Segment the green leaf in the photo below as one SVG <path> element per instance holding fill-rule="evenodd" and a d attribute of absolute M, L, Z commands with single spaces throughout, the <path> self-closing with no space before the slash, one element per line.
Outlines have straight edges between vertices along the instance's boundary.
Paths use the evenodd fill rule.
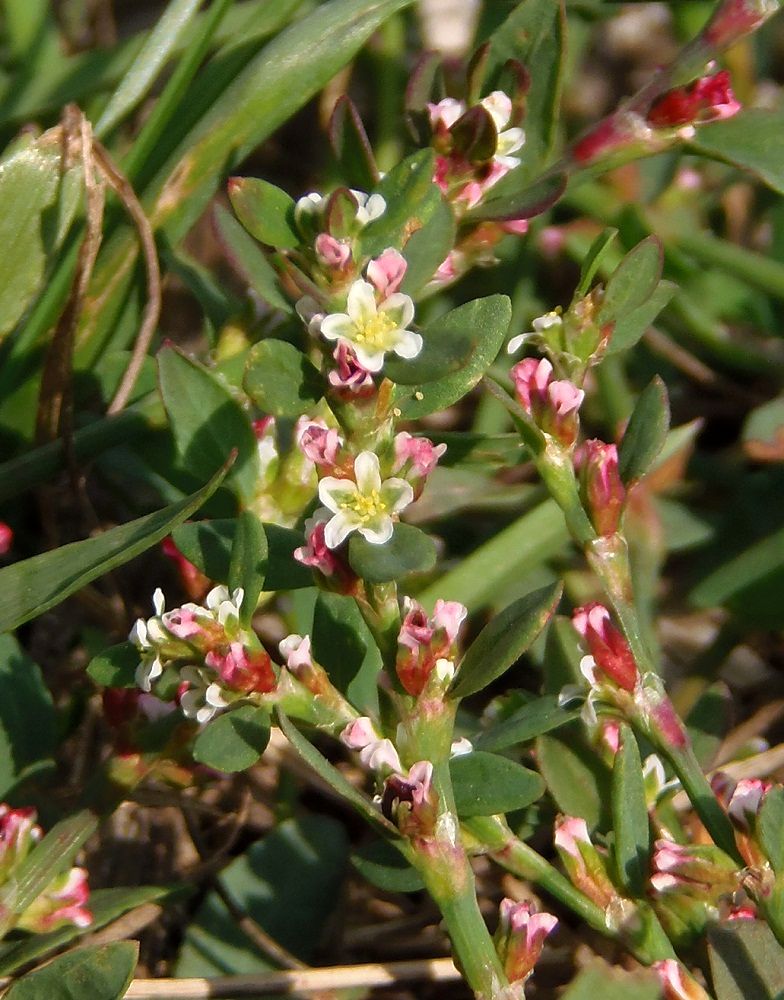
<path fill-rule="evenodd" d="M 0 163 L 0 246 L 4 247 L 0 265 L 0 338 L 9 332 L 22 316 L 43 283 L 48 266 L 62 243 L 81 197 L 82 167 L 72 166 L 64 175 L 61 158 L 62 138 L 59 129 L 52 129 L 34 142 L 24 145 Z"/>
<path fill-rule="evenodd" d="M 611 249 L 613 243 L 619 231 L 612 227 L 607 227 L 595 238 L 582 262 L 579 283 L 575 293 L 575 298 L 583 296 L 588 292 L 607 252 Z"/>
<path fill-rule="evenodd" d="M 619 471 L 622 481 L 627 485 L 641 479 L 648 471 L 663 447 L 669 430 L 670 418 L 669 402 L 666 387 L 659 376 L 655 376 L 640 396 L 632 413 L 619 450 Z"/>
<path fill-rule="evenodd" d="M 265 580 L 265 568 L 268 562 L 268 547 L 263 525 L 259 518 L 251 511 L 242 511 L 237 519 L 232 546 L 228 578 L 228 585 L 230 592 L 240 588 L 244 591 L 239 623 L 244 627 L 249 627 L 263 589 Z"/>
<path fill-rule="evenodd" d="M 137 942 L 122 941 L 104 945 L 79 949 L 57 958 L 49 964 L 28 974 L 13 984 L 5 995 L 8 1000 L 78 1000 L 121 1000 L 130 984 L 135 970 L 139 947 Z"/>
<path fill-rule="evenodd" d="M 343 798 L 355 808 L 376 830 L 396 840 L 399 835 L 396 827 L 384 817 L 368 798 L 356 789 L 299 731 L 287 717 L 279 706 L 276 711 L 281 730 L 307 764 Z"/>
<path fill-rule="evenodd" d="M 84 928 L 68 925 L 49 933 L 31 935 L 13 943 L 0 955 L 0 976 L 7 976 L 32 962 L 52 953 L 74 940 L 88 934 L 92 934 L 121 917 L 127 912 L 148 903 L 160 900 L 168 894 L 168 889 L 152 886 L 90 890 L 89 907 L 93 920 L 89 927 Z"/>
<path fill-rule="evenodd" d="M 198 734 L 193 746 L 193 759 L 207 766 L 226 773 L 231 773 L 247 769 L 257 762 L 268 744 L 270 732 L 269 715 L 267 709 L 247 705 L 225 712 L 207 724 Z"/>
<path fill-rule="evenodd" d="M 339 176 L 354 188 L 368 192 L 378 184 L 380 175 L 365 129 L 355 105 L 349 96 L 343 93 L 336 102 L 330 119 L 329 134 L 330 140 L 339 168 Z"/>
<path fill-rule="evenodd" d="M 661 242 L 656 236 L 650 236 L 644 239 L 627 254 L 613 273 L 606 284 L 604 297 L 597 318 L 597 323 L 602 325 L 616 321 L 644 304 L 651 296 L 661 280 L 663 261 L 663 250 Z"/>
<path fill-rule="evenodd" d="M 381 583 L 403 579 L 413 573 L 429 572 L 436 564 L 436 550 L 432 539 L 415 526 L 399 523 L 395 526 L 391 539 L 382 545 L 371 543 L 358 534 L 353 534 L 349 542 L 348 555 L 351 568 L 361 578 L 371 583 Z"/>
<path fill-rule="evenodd" d="M 574 723 L 557 735 L 545 735 L 538 738 L 536 746 L 537 765 L 558 807 L 565 815 L 583 817 L 591 830 L 598 828 L 607 829 L 610 821 L 611 784 L 609 771 L 586 741 L 581 726 Z"/>
<path fill-rule="evenodd" d="M 395 359 L 385 362 L 384 374 L 397 384 L 408 385 L 427 383 L 449 376 L 463 369 L 481 347 L 488 330 L 501 329 L 506 333 L 509 323 L 508 301 L 505 296 L 494 295 L 464 304 L 439 317 L 422 330 L 423 346 L 418 356 L 408 361 Z"/>
<path fill-rule="evenodd" d="M 403 248 L 403 254 L 407 263 L 407 270 L 401 286 L 401 291 L 415 298 L 420 294 L 454 246 L 456 239 L 457 225 L 454 213 L 448 201 L 442 195 L 440 201 L 422 227 L 413 232 Z"/>
<path fill-rule="evenodd" d="M 756 829 L 760 844 L 774 871 L 779 878 L 784 872 L 784 838 L 781 833 L 784 828 L 784 789 L 780 786 L 773 785 L 765 794 L 757 819 Z"/>
<path fill-rule="evenodd" d="M 493 296 L 467 304 L 462 308 L 469 309 L 473 307 L 489 324 L 479 331 L 481 337 L 467 362 L 458 371 L 430 382 L 420 384 L 409 390 L 398 390 L 398 403 L 403 419 L 412 420 L 446 408 L 461 399 L 479 382 L 498 354 L 505 341 L 512 314 L 510 300 L 505 296 Z"/>
<path fill-rule="evenodd" d="M 595 1000 L 599 997 L 603 1000 L 661 1000 L 661 987 L 658 978 L 649 972 L 628 973 L 598 962 L 580 973 L 562 996 L 562 1000 Z"/>
<path fill-rule="evenodd" d="M 279 417 L 296 417 L 312 409 L 324 395 L 325 387 L 320 373 L 305 355 L 288 342 L 272 339 L 266 339 L 253 346 L 249 355 L 244 380 L 244 388 L 253 401 L 263 412 Z"/>
<path fill-rule="evenodd" d="M 172 348 L 164 348 L 158 354 L 159 380 L 161 394 L 170 422 L 173 435 L 184 467 L 193 475 L 204 476 L 228 459 L 234 448 L 237 452 L 237 459 L 226 478 L 226 485 L 233 488 L 244 503 L 249 504 L 256 495 L 259 475 L 258 445 L 249 417 L 227 387 L 201 365 Z"/>
<path fill-rule="evenodd" d="M 545 784 L 540 775 L 507 758 L 478 750 L 471 753 L 453 757 L 449 763 L 458 817 L 488 816 L 505 813 L 528 807 L 545 793 Z"/>
<path fill-rule="evenodd" d="M 72 543 L 22 561 L 0 570 L 0 631 L 9 631 L 50 609 L 95 579 L 123 564 L 159 542 L 179 524 L 198 510 L 214 492 L 226 474 L 223 467 L 202 489 L 180 501 L 163 509 L 107 531 L 95 537 Z"/>
<path fill-rule="evenodd" d="M 450 697 L 462 698 L 480 691 L 512 666 L 533 643 L 552 615 L 560 599 L 562 589 L 560 584 L 553 584 L 531 593 L 515 601 L 491 621 L 480 633 L 466 652 L 458 667 L 457 675 L 450 691 Z"/>
<path fill-rule="evenodd" d="M 229 199 L 239 221 L 250 234 L 260 242 L 277 249 L 293 249 L 300 245 L 301 239 L 294 222 L 295 202 L 288 194 L 269 182 L 257 178 L 245 177 L 235 177 L 230 179 L 228 186 Z"/>
<path fill-rule="evenodd" d="M 482 732 L 480 736 L 472 740 L 474 746 L 477 750 L 498 751 L 527 742 L 545 733 L 555 730 L 579 717 L 579 710 L 567 710 L 558 706 L 558 699 L 554 696 L 548 695 L 536 699 L 523 706 L 501 722 Z"/>
<path fill-rule="evenodd" d="M 712 157 L 749 171 L 780 194 L 784 194 L 784 109 L 775 110 L 751 109 L 724 121 L 699 127 L 695 137 L 689 144 L 690 149 L 702 155 Z"/>
<path fill-rule="evenodd" d="M 255 293 L 271 307 L 290 315 L 294 313 L 293 307 L 281 292 L 276 273 L 258 244 L 223 206 L 217 205 L 214 212 L 217 234 L 230 261 Z"/>
<path fill-rule="evenodd" d="M 56 748 L 55 727 L 55 714 L 51 696 L 45 684 L 39 666 L 30 659 L 11 635 L 0 635 L 0 689 L 3 693 L 0 699 L 0 798 L 4 798 L 28 768 L 51 757 Z"/>
<path fill-rule="evenodd" d="M 363 618 L 353 598 L 320 590 L 316 599 L 314 610 L 312 636 L 314 659 L 323 666 L 337 689 L 345 694 L 365 663 L 370 638 Z"/>
<path fill-rule="evenodd" d="M 567 176 L 562 173 L 556 173 L 530 183 L 525 168 L 521 167 L 512 171 L 492 188 L 492 193 L 481 201 L 475 208 L 469 210 L 464 217 L 467 221 L 499 221 L 529 219 L 542 214 L 555 204 L 566 190 Z"/>
<path fill-rule="evenodd" d="M 113 94 L 95 126 L 96 137 L 103 138 L 136 108 L 150 90 L 201 5 L 201 0 L 171 0 L 167 8 L 161 15 L 134 61 L 131 68 Z"/>
<path fill-rule="evenodd" d="M 678 287 L 670 281 L 661 281 L 652 293 L 645 303 L 619 317 L 615 323 L 606 353 L 611 355 L 631 348 L 636 344 L 673 297 Z"/>
<path fill-rule="evenodd" d="M 104 650 L 92 658 L 87 668 L 87 672 L 96 684 L 104 687 L 131 688 L 136 688 L 135 672 L 139 664 L 139 651 L 131 642 L 123 642 Z"/>
<path fill-rule="evenodd" d="M 4 915 L 11 917 L 22 914 L 50 884 L 55 877 L 70 867 L 77 853 L 97 827 L 97 819 L 91 812 L 82 811 L 59 822 L 40 841 L 16 870 L 15 877 L 0 889 L 0 926 L 4 925 Z"/>
<path fill-rule="evenodd" d="M 375 839 L 362 846 L 351 855 L 351 863 L 364 878 L 374 886 L 386 892 L 415 892 L 424 889 L 424 883 L 419 873 L 387 840 Z"/>
<path fill-rule="evenodd" d="M 273 940 L 305 962 L 312 962 L 317 956 L 327 927 L 338 917 L 344 894 L 342 888 L 347 865 L 348 843 L 343 825 L 329 816 L 307 814 L 300 819 L 289 819 L 281 823 L 230 863 L 218 876 L 223 890 L 239 910 L 244 913 Z M 275 967 L 275 963 L 246 937 L 217 893 L 212 892 L 206 898 L 189 924 L 175 970 L 177 977 L 209 977 L 265 971 Z"/>
<path fill-rule="evenodd" d="M 628 890 L 631 896 L 642 898 L 645 892 L 645 885 L 649 867 L 650 833 L 640 754 L 636 739 L 631 729 L 624 724 L 621 729 L 621 743 L 614 759 L 612 779 L 612 805 L 614 840 L 614 858 L 620 884 Z"/>
<path fill-rule="evenodd" d="M 775 1000 L 779 1000 L 784 990 L 784 953 L 767 925 L 761 921 L 739 920 L 728 924 L 711 927 L 708 932 L 708 951 L 713 987 L 717 1000 Z"/>
<path fill-rule="evenodd" d="M 364 227 L 358 239 L 358 255 L 362 257 L 375 257 L 390 246 L 402 250 L 412 234 L 423 227 L 439 208 L 441 203 L 441 191 L 433 181 L 435 154 L 431 148 L 416 152 L 398 164 L 384 176 L 375 190 L 386 200 L 386 209 L 381 216 Z"/>
<path fill-rule="evenodd" d="M 231 553 L 236 527 L 236 519 L 214 519 L 178 525 L 173 534 L 175 543 L 182 553 L 210 579 L 220 583 L 228 583 Z M 314 585 L 312 572 L 293 558 L 293 551 L 304 544 L 304 537 L 299 531 L 278 525 L 268 523 L 263 525 L 268 547 L 268 555 L 265 570 L 265 585 L 270 591 L 298 589 Z"/>

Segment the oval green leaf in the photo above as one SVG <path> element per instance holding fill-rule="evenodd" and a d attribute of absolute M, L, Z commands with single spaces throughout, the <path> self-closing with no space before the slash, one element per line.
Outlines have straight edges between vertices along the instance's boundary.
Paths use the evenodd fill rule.
<path fill-rule="evenodd" d="M 104 687 L 127 688 L 136 688 L 135 672 L 139 664 L 139 653 L 136 647 L 130 642 L 124 642 L 108 648 L 93 657 L 87 668 L 87 672 L 96 684 Z"/>
<path fill-rule="evenodd" d="M 619 450 L 619 471 L 622 481 L 626 484 L 636 482 L 645 475 L 665 444 L 670 424 L 670 414 L 668 396 L 666 387 L 660 377 L 656 376 L 641 394 L 632 413 Z"/>
<path fill-rule="evenodd" d="M 471 753 L 457 756 L 450 760 L 450 772 L 454 793 L 457 813 L 459 817 L 487 816 L 506 813 L 529 806 L 545 793 L 545 784 L 540 775 L 507 758 L 478 750 Z"/>
<path fill-rule="evenodd" d="M 269 182 L 257 178 L 243 177 L 234 177 L 229 180 L 228 191 L 230 202 L 239 221 L 250 234 L 261 243 L 279 249 L 295 249 L 301 241 L 294 222 L 294 214 L 295 202 L 287 193 Z"/>
<path fill-rule="evenodd" d="M 483 732 L 472 741 L 477 750 L 496 751 L 525 743 L 547 732 L 555 730 L 579 717 L 579 710 L 569 710 L 559 707 L 557 696 L 547 695 L 528 703 L 498 724 Z"/>
<path fill-rule="evenodd" d="M 636 245 L 624 258 L 608 280 L 602 304 L 597 317 L 597 322 L 601 325 L 613 322 L 636 309 L 649 299 L 661 280 L 663 263 L 663 248 L 658 236 L 649 236 Z"/>
<path fill-rule="evenodd" d="M 8 1000 L 72 1000 L 77 996 L 82 1000 L 122 1000 L 133 977 L 138 954 L 138 942 L 121 941 L 105 945 L 78 949 L 57 958 L 49 964 L 26 975 L 12 986 L 5 995 Z"/>
<path fill-rule="evenodd" d="M 436 550 L 432 539 L 422 531 L 414 526 L 398 523 L 390 540 L 382 545 L 371 543 L 358 534 L 351 536 L 348 552 L 350 566 L 359 577 L 371 583 L 383 583 L 401 579 L 413 573 L 429 572 L 436 564 Z"/>
<path fill-rule="evenodd" d="M 313 408 L 323 396 L 325 387 L 319 372 L 304 354 L 287 342 L 268 338 L 255 345 L 250 352 L 244 378 L 244 388 L 255 404 L 264 412 L 277 417 L 296 417 Z"/>
<path fill-rule="evenodd" d="M 244 770 L 256 763 L 268 744 L 270 732 L 269 714 L 265 709 L 246 705 L 220 715 L 205 726 L 196 738 L 193 747 L 193 759 L 207 766 L 226 773 L 231 773 Z"/>
<path fill-rule="evenodd" d="M 512 603 L 486 626 L 469 648 L 459 665 L 456 679 L 450 691 L 450 697 L 463 698 L 481 690 L 504 673 L 531 646 L 554 612 L 561 595 L 561 585 L 557 583 L 533 592 Z"/>

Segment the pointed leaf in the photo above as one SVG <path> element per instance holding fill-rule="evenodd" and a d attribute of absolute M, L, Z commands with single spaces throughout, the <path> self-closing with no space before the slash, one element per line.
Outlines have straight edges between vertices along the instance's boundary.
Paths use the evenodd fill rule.
<path fill-rule="evenodd" d="M 348 95 L 342 94 L 336 102 L 329 122 L 329 136 L 333 151 L 340 168 L 340 174 L 352 187 L 367 192 L 371 191 L 378 183 L 380 178 L 379 171 L 364 126 L 355 105 Z"/>
<path fill-rule="evenodd" d="M 259 597 L 263 589 L 265 580 L 265 568 L 268 562 L 268 547 L 263 525 L 259 518 L 251 511 L 242 511 L 237 520 L 232 546 L 228 580 L 228 587 L 231 592 L 240 587 L 244 592 L 240 616 L 240 624 L 244 627 L 249 627 L 257 606 Z"/>
<path fill-rule="evenodd" d="M 5 996 L 8 1000 L 67 1000 L 122 1000 L 131 981 L 136 964 L 139 946 L 137 942 L 122 941 L 105 945 L 79 949 L 57 958 L 49 964 L 28 974 L 12 985 Z"/>
<path fill-rule="evenodd" d="M 93 657 L 87 668 L 87 672 L 96 684 L 106 687 L 125 688 L 131 689 L 137 687 L 135 675 L 139 662 L 139 650 L 130 642 L 124 642 L 108 648 Z"/>
<path fill-rule="evenodd" d="M 363 877 L 373 885 L 387 892 L 415 892 L 424 889 L 424 883 L 419 873 L 388 840 L 375 839 L 362 846 L 351 855 L 351 863 Z"/>
<path fill-rule="evenodd" d="M 565 728 L 556 735 L 549 734 L 539 737 L 536 744 L 536 758 L 538 767 L 559 810 L 568 816 L 583 817 L 590 829 L 606 829 L 610 822 L 611 783 L 609 771 L 586 740 L 582 726 L 576 723 Z"/>
<path fill-rule="evenodd" d="M 224 467 L 200 490 L 181 501 L 163 509 L 107 531 L 95 537 L 72 543 L 12 565 L 0 570 L 0 631 L 10 631 L 58 604 L 93 580 L 123 564 L 159 542 L 179 524 L 195 513 L 216 490 L 226 473 Z"/>
<path fill-rule="evenodd" d="M 530 219 L 542 214 L 555 204 L 561 197 L 566 189 L 567 179 L 566 174 L 556 173 L 531 183 L 521 167 L 511 172 L 491 189 L 491 193 L 475 207 L 469 210 L 465 216 L 466 220 L 475 222 L 487 220 L 500 221 Z"/>
<path fill-rule="evenodd" d="M 650 468 L 663 447 L 667 437 L 670 421 L 670 414 L 667 390 L 661 378 L 656 376 L 639 397 L 626 429 L 619 451 L 619 471 L 622 481 L 626 484 L 635 482 L 642 478 Z"/>
<path fill-rule="evenodd" d="M 257 441 L 248 416 L 228 388 L 203 366 L 173 348 L 163 348 L 158 355 L 159 381 L 161 394 L 184 467 L 196 476 L 204 476 L 227 459 L 233 450 L 237 450 L 237 459 L 226 479 L 226 485 L 232 487 L 246 505 L 256 496 L 259 474 L 259 461 Z"/>
<path fill-rule="evenodd" d="M 603 300 L 596 321 L 601 325 L 613 322 L 622 318 L 645 303 L 651 296 L 661 280 L 663 261 L 663 250 L 661 242 L 657 236 L 649 236 L 643 240 L 626 255 L 611 276 L 607 283 Z"/>
<path fill-rule="evenodd" d="M 250 234 L 260 242 L 277 249 L 293 249 L 300 245 L 301 239 L 294 222 L 294 201 L 286 192 L 265 180 L 249 177 L 234 177 L 229 180 L 228 191 L 230 202 L 239 221 Z"/>
<path fill-rule="evenodd" d="M 558 706 L 558 700 L 555 696 L 549 695 L 534 700 L 525 705 L 507 718 L 488 729 L 472 740 L 474 747 L 478 750 L 495 751 L 502 750 L 525 743 L 547 732 L 555 730 L 579 717 L 579 710 L 568 710 Z"/>
<path fill-rule="evenodd" d="M 645 892 L 645 884 L 649 868 L 650 832 L 640 754 L 634 734 L 628 726 L 622 725 L 621 743 L 613 763 L 612 796 L 613 828 L 615 836 L 614 847 L 614 857 L 618 876 L 621 885 L 628 889 L 631 896 L 642 898 Z"/>
<path fill-rule="evenodd" d="M 575 297 L 583 296 L 588 292 L 606 254 L 611 247 L 618 234 L 618 229 L 611 227 L 607 227 L 596 237 L 588 251 L 581 265 L 580 279 L 578 287 L 575 293 Z"/>
<path fill-rule="evenodd" d="M 278 276 L 259 245 L 224 206 L 216 205 L 215 210 L 215 223 L 218 237 L 229 260 L 255 293 L 271 307 L 290 315 L 294 314 L 294 309 L 281 291 L 278 280 Z"/>
<path fill-rule="evenodd" d="M 607 350 L 607 355 L 630 349 L 635 345 L 645 333 L 676 293 L 678 287 L 672 282 L 663 280 L 657 286 L 645 303 L 619 317 L 615 322 Z"/>
<path fill-rule="evenodd" d="M 363 229 L 358 240 L 358 251 L 361 256 L 376 256 L 390 246 L 402 251 L 408 239 L 427 222 L 438 209 L 441 202 L 441 191 L 433 181 L 435 154 L 431 148 L 417 152 L 404 160 L 387 173 L 376 188 L 376 192 L 382 195 L 387 203 L 383 214 Z"/>
<path fill-rule="evenodd" d="M 395 826 L 384 817 L 368 798 L 356 789 L 299 731 L 288 718 L 279 706 L 276 711 L 281 730 L 307 764 L 343 798 L 362 814 L 371 825 L 387 836 L 397 840 L 399 834 Z"/>
<path fill-rule="evenodd" d="M 266 339 L 253 346 L 249 355 L 244 380 L 244 388 L 257 406 L 264 412 L 277 417 L 296 417 L 313 408 L 323 396 L 325 388 L 322 377 L 309 359 L 292 345 L 282 340 Z"/>
<path fill-rule="evenodd" d="M 717 1000 L 776 1000 L 780 1000 L 784 987 L 784 953 L 767 924 L 761 921 L 739 920 L 727 924 L 712 927 L 708 932 L 708 952 L 713 986 Z"/>
<path fill-rule="evenodd" d="M 0 635 L 0 733 L 0 798 L 5 798 L 27 768 L 39 764 L 54 753 L 57 744 L 55 732 L 55 714 L 51 695 L 45 684 L 39 667 L 21 648 L 12 635 Z"/>
<path fill-rule="evenodd" d="M 457 813 L 459 817 L 487 816 L 506 813 L 529 806 L 545 793 L 545 784 L 540 775 L 505 757 L 480 751 L 453 757 L 450 761 L 450 772 L 454 793 Z"/>
<path fill-rule="evenodd" d="M 729 119 L 700 127 L 689 146 L 695 152 L 721 160 L 751 172 L 775 191 L 784 194 L 784 111 L 780 108 L 775 110 L 751 109 Z"/>
<path fill-rule="evenodd" d="M 553 614 L 561 596 L 561 584 L 554 584 L 531 593 L 511 604 L 486 626 L 469 648 L 459 665 L 457 675 L 450 691 L 450 697 L 462 698 L 481 690 L 511 667 L 533 643 Z"/>
<path fill-rule="evenodd" d="M 270 729 L 269 713 L 266 709 L 245 705 L 217 716 L 200 731 L 193 745 L 193 758 L 198 762 L 225 773 L 231 773 L 245 770 L 255 764 L 266 748 L 269 741 Z"/>

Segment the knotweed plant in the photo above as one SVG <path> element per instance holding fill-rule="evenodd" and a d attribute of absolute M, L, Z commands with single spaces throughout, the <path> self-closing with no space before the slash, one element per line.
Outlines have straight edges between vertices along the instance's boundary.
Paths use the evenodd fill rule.
<path fill-rule="evenodd" d="M 254 772 L 272 737 L 277 763 L 300 757 L 299 771 L 366 822 L 375 860 L 357 850 L 356 869 L 384 888 L 426 892 L 437 909 L 459 974 L 477 1000 L 522 1000 L 543 952 L 577 932 L 628 970 L 596 966 L 577 976 L 563 995 L 576 1000 L 596 990 L 636 1000 L 761 999 L 784 967 L 784 788 L 766 772 L 708 769 L 704 748 L 711 726 L 682 713 L 671 698 L 652 618 L 660 526 L 656 492 L 680 476 L 697 427 L 671 427 L 668 391 L 658 374 L 635 397 L 622 364 L 668 307 L 728 365 L 731 348 L 674 284 L 687 267 L 666 241 L 683 223 L 658 213 L 606 207 L 617 192 L 597 180 L 654 156 L 661 191 L 702 182 L 698 166 L 678 167 L 684 151 L 747 167 L 781 190 L 781 110 L 774 153 L 758 134 L 772 112 L 743 109 L 730 74 L 745 39 L 778 9 L 773 0 L 721 0 L 675 57 L 611 112 L 562 142 L 557 127 L 565 9 L 555 0 L 521 0 L 461 68 L 428 52 L 415 61 L 381 167 L 355 104 L 345 94 L 331 104 L 332 183 L 291 193 L 263 178 L 222 175 L 260 140 L 247 113 L 228 118 L 236 131 L 199 132 L 158 182 L 133 145 L 124 154 L 118 126 L 134 106 L 130 74 L 91 126 L 87 110 L 33 141 L 36 156 L 54 163 L 61 194 L 39 192 L 31 212 L 63 250 L 54 281 L 23 305 L 6 363 L 22 373 L 22 351 L 53 329 L 38 377 L 37 447 L 17 460 L 17 475 L 42 479 L 63 460 L 79 494 L 78 461 L 122 444 L 126 449 L 103 469 L 115 487 L 165 490 L 171 506 L 70 546 L 5 568 L 4 628 L 15 628 L 143 550 L 162 542 L 176 572 L 145 563 L 142 616 L 130 621 L 122 592 L 92 601 L 119 619 L 93 640 L 88 675 L 102 693 L 101 720 L 112 742 L 84 787 L 68 786 L 73 812 L 44 838 L 23 793 L 43 809 L 34 756 L 13 776 L 0 817 L 0 975 L 15 975 L 75 937 L 165 893 L 156 889 L 90 897 L 85 869 L 71 864 L 102 818 L 151 786 L 190 800 L 237 772 Z M 297 107 L 297 83 L 317 91 L 405 1 L 329 0 L 290 24 L 255 68 L 283 110 L 266 109 L 270 130 Z M 229 198 L 213 219 L 220 247 L 253 288 L 253 315 L 220 313 L 221 290 L 178 245 L 212 195 L 208 174 Z M 209 351 L 196 358 L 167 343 L 145 358 L 160 312 L 158 255 L 199 296 L 214 331 Z M 176 110 L 229 6 L 216 0 L 192 23 L 193 38 L 135 140 L 141 150 L 176 146 Z M 10 987 L 9 1000 L 81 967 L 84 999 L 125 995 L 137 953 L 109 946 L 70 953 Z M 485 504 L 484 492 L 521 518 L 522 530 L 505 527 L 465 572 L 448 553 L 466 548 L 447 523 L 452 512 Z M 531 267 L 569 247 L 559 296 L 538 294 L 534 311 L 500 291 L 513 244 Z M 93 368 L 113 399 L 101 426 L 74 431 L 72 374 Z M 108 184 L 139 230 L 150 296 L 136 347 L 121 340 L 134 315 L 137 240 L 101 202 Z M 738 256 L 750 282 L 784 287 L 778 264 Z M 149 46 L 183 44 L 173 24 L 190 5 L 173 1 Z M 485 897 L 475 875 L 479 858 L 504 890 Z M 733 267 L 725 245 L 706 237 L 699 252 Z M 154 430 L 149 453 L 124 446 L 140 426 Z M 221 114 L 245 103 L 240 85 L 225 90 Z M 52 702 L 35 673 L 34 693 L 51 723 Z M 15 167 L 13 153 L 0 166 L 0 195 Z M 177 968 L 192 971 L 192 937 Z M 52 525 L 52 496 L 43 490 L 42 512 Z M 531 550 L 548 549 L 531 572 Z M 103 223 L 112 229 L 98 256 Z"/>

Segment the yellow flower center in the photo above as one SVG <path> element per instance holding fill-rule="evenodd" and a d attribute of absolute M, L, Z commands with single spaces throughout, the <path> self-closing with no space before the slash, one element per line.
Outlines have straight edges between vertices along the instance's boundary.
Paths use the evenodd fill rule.
<path fill-rule="evenodd" d="M 357 493 L 355 496 L 341 504 L 341 508 L 353 511 L 359 518 L 363 524 L 365 524 L 386 512 L 386 506 L 383 501 L 378 490 L 373 489 L 370 493 L 366 494 Z"/>
<path fill-rule="evenodd" d="M 374 348 L 383 347 L 389 332 L 396 328 L 397 324 L 386 312 L 382 311 L 371 317 L 356 323 L 356 329 L 355 342 Z"/>

